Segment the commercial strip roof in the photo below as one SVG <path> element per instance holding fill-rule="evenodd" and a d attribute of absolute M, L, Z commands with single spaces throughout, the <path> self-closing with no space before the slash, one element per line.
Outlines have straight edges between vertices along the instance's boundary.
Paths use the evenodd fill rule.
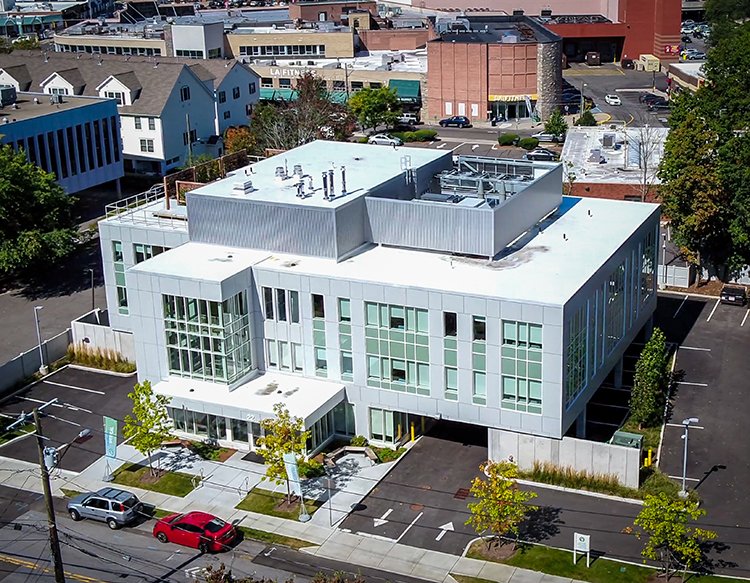
<path fill-rule="evenodd" d="M 555 42 L 561 40 L 559 36 L 544 27 L 535 20 L 526 16 L 509 16 L 493 15 L 481 16 L 472 14 L 466 16 L 462 15 L 450 18 L 438 18 L 435 25 L 441 37 L 431 42 L 482 43 L 503 43 L 522 44 Z"/>
<path fill-rule="evenodd" d="M 271 59 L 265 58 L 239 57 L 239 60 L 250 65 L 270 66 L 288 68 L 292 70 L 298 67 L 301 73 L 307 70 L 324 69 L 329 70 L 340 69 L 343 77 L 345 70 L 352 71 L 382 71 L 427 74 L 427 52 L 425 48 L 416 50 L 388 51 L 371 51 L 366 54 L 359 54 L 351 58 L 323 59 L 317 59 L 301 56 L 287 59 L 276 57 Z"/>
<path fill-rule="evenodd" d="M 66 96 L 65 100 L 61 103 L 50 103 L 50 94 L 18 92 L 16 100 L 15 106 L 5 107 L 0 111 L 0 125 L 32 119 L 46 115 L 68 111 L 96 103 L 101 99 L 92 97 L 76 97 Z"/>
<path fill-rule="evenodd" d="M 636 185 L 644 181 L 644 169 L 650 184 L 659 184 L 656 172 L 663 156 L 664 146 L 669 129 L 655 126 L 633 127 L 617 126 L 613 129 L 601 126 L 588 128 L 577 127 L 568 131 L 561 156 L 566 166 L 566 171 L 575 175 L 576 182 L 594 182 L 632 184 Z"/>
<path fill-rule="evenodd" d="M 186 378 L 171 377 L 155 384 L 153 388 L 156 393 L 177 399 L 183 403 L 193 401 L 202 405 L 196 410 L 202 410 L 206 395 L 209 395 L 212 406 L 219 408 L 228 408 L 245 411 L 245 420 L 258 422 L 263 419 L 276 417 L 273 410 L 274 405 L 280 403 L 285 405 L 291 416 L 303 419 L 307 428 L 333 408 L 336 404 L 345 398 L 345 386 L 340 383 L 296 375 L 290 375 L 269 372 L 248 381 L 230 391 L 225 387 L 212 382 Z"/>

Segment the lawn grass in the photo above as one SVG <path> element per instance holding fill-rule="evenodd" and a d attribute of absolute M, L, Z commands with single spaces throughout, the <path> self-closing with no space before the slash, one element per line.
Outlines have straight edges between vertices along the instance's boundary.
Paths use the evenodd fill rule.
<path fill-rule="evenodd" d="M 399 458 L 407 451 L 406 448 L 401 447 L 395 450 L 390 448 L 384 447 L 383 448 L 370 446 L 370 448 L 376 455 L 381 463 L 385 463 L 387 462 L 394 461 Z"/>
<path fill-rule="evenodd" d="M 243 533 L 246 538 L 270 544 L 277 544 L 289 547 L 297 550 L 306 547 L 316 546 L 315 543 L 295 538 L 267 532 L 255 529 L 249 527 L 239 526 L 238 529 Z"/>
<path fill-rule="evenodd" d="M 133 463 L 124 465 L 115 472 L 113 482 L 125 486 L 137 487 L 143 489 L 180 497 L 184 497 L 194 489 L 193 482 L 194 477 L 188 474 L 177 472 L 167 472 L 153 482 L 149 474 L 149 467 Z"/>
<path fill-rule="evenodd" d="M 286 494 L 281 492 L 273 492 L 255 487 L 235 508 L 237 509 L 254 512 L 287 519 L 297 519 L 299 515 L 299 505 L 291 510 L 279 510 L 277 507 L 282 501 Z M 321 506 L 322 502 L 315 500 L 305 500 L 305 505 L 310 516 Z"/>
<path fill-rule="evenodd" d="M 476 577 L 463 575 L 452 573 L 449 574 L 459 583 L 495 583 L 490 580 L 485 579 Z"/>
<path fill-rule="evenodd" d="M 64 488 L 61 488 L 60 491 L 66 498 L 73 498 L 78 495 L 82 493 L 82 492 L 76 490 Z"/>
<path fill-rule="evenodd" d="M 573 565 L 572 552 L 536 545 L 528 545 L 518 550 L 502 563 L 513 566 L 557 576 L 595 583 L 646 583 L 658 573 L 655 569 L 610 560 L 602 558 L 592 559 L 590 568 L 586 568 L 586 559 L 579 554 L 577 564 Z M 725 577 L 712 575 L 710 576 L 690 576 L 687 580 L 693 583 L 728 583 L 736 580 Z M 485 556 L 486 542 L 477 540 L 468 551 L 467 557 L 482 560 L 491 560 Z M 473 580 L 460 583 L 474 583 L 481 580 Z"/>
<path fill-rule="evenodd" d="M 9 431 L 4 431 L 0 432 L 0 446 L 16 438 L 33 432 L 34 430 L 34 423 L 28 423 Z"/>
<path fill-rule="evenodd" d="M 644 454 L 649 448 L 653 450 L 653 456 L 655 457 L 658 450 L 661 434 L 661 426 L 639 428 L 637 423 L 630 419 L 629 418 L 620 430 L 623 431 L 643 435 L 643 441 L 642 445 Z"/>

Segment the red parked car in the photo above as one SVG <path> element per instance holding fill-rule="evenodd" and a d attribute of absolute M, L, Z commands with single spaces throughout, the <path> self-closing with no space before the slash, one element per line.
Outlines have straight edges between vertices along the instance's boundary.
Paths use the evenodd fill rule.
<path fill-rule="evenodd" d="M 153 528 L 153 535 L 162 543 L 171 542 L 185 546 L 198 549 L 203 553 L 225 551 L 237 536 L 237 531 L 234 526 L 217 517 L 207 513 L 195 511 L 184 514 L 173 514 L 160 519 Z"/>

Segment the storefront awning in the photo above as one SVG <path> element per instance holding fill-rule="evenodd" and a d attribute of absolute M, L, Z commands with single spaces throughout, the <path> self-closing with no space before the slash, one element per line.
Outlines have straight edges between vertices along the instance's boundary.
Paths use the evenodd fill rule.
<path fill-rule="evenodd" d="M 421 98 L 421 91 L 420 82 L 417 80 L 407 80 L 391 79 L 389 82 L 389 88 L 395 89 L 397 97 L 401 101 L 419 101 Z"/>
<path fill-rule="evenodd" d="M 293 101 L 297 99 L 299 93 L 295 90 L 291 89 L 260 88 L 260 99 L 270 101 Z M 348 99 L 346 92 L 342 91 L 333 91 L 329 93 L 330 102 L 342 104 L 346 103 Z"/>

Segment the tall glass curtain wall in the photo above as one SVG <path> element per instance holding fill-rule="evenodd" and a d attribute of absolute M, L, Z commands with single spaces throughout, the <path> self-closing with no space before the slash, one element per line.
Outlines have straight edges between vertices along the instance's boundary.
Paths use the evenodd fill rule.
<path fill-rule="evenodd" d="M 163 294 L 163 309 L 170 374 L 223 383 L 232 383 L 252 370 L 251 348 L 247 293 L 243 291 L 229 299 L 219 302 Z"/>
<path fill-rule="evenodd" d="M 626 259 L 615 268 L 608 278 L 568 319 L 565 378 L 564 383 L 565 407 L 569 408 L 588 385 L 589 381 L 596 375 L 630 328 L 635 324 L 642 307 L 654 296 L 656 283 L 656 274 L 658 229 L 648 233 Z"/>

